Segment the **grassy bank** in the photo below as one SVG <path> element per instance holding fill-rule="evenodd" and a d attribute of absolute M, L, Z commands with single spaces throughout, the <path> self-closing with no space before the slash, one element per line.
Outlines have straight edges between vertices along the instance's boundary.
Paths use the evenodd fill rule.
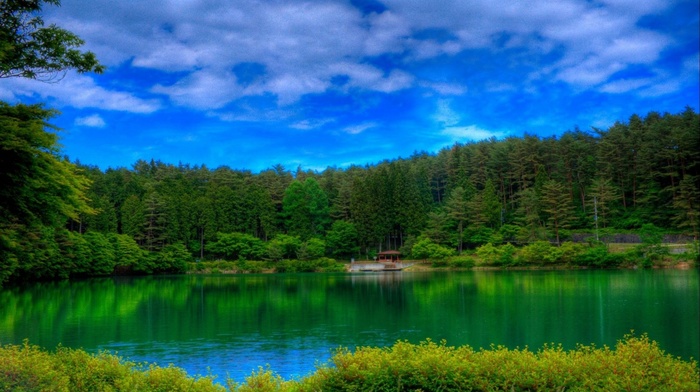
<path fill-rule="evenodd" d="M 667 354 L 646 336 L 636 337 L 629 334 L 612 349 L 607 347 L 581 346 L 567 352 L 559 346 L 545 346 L 536 351 L 498 347 L 477 351 L 468 346 L 454 347 L 429 341 L 418 344 L 399 342 L 388 348 L 361 347 L 352 352 L 346 349 L 339 349 L 327 364 L 321 366 L 313 373 L 298 380 L 284 380 L 271 370 L 262 369 L 252 374 L 241 384 L 225 379 L 226 388 L 207 377 L 191 377 L 176 367 L 160 367 L 134 363 L 106 353 L 91 355 L 83 351 L 59 347 L 53 354 L 32 345 L 7 345 L 0 348 L 0 391 L 226 391 L 388 391 L 564 391 L 587 391 L 594 390 L 617 391 L 697 391 L 700 387 L 700 374 L 696 360 L 685 361 Z"/>

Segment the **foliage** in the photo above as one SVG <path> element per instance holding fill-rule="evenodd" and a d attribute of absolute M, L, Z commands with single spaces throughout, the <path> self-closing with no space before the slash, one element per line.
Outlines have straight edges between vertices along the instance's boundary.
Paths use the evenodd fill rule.
<path fill-rule="evenodd" d="M 161 252 L 168 244 L 180 243 L 200 260 L 256 260 L 313 259 L 327 255 L 341 259 L 370 259 L 380 250 L 401 249 L 404 254 L 449 266 L 450 255 L 493 243 L 490 254 L 476 260 L 483 265 L 578 264 L 588 266 L 630 265 L 643 259 L 646 266 L 671 260 L 664 247 L 646 241 L 635 254 L 611 255 L 605 250 L 585 248 L 566 242 L 572 233 L 594 232 L 607 242 L 610 235 L 629 229 L 644 236 L 651 224 L 662 234 L 697 236 L 697 203 L 700 192 L 700 151 L 697 147 L 700 116 L 689 108 L 678 114 L 649 113 L 646 117 L 634 116 L 609 128 L 587 133 L 577 129 L 549 139 L 531 135 L 453 145 L 435 154 L 422 153 L 363 167 L 292 172 L 279 165 L 256 174 L 249 171 L 138 160 L 131 168 L 106 169 L 69 163 L 58 157 L 57 136 L 46 123 L 54 113 L 39 106 L 3 105 L 0 125 L 0 280 L 59 279 L 67 276 L 111 273 L 107 265 L 96 269 L 85 250 L 84 233 L 101 232 L 114 248 L 114 271 L 148 273 L 159 271 Z M 528 244 L 519 252 L 503 243 Z M 114 235 L 128 235 L 134 242 L 117 239 Z M 138 253 L 133 242 L 145 251 Z"/>
<path fill-rule="evenodd" d="M 308 239 L 312 236 L 322 233 L 330 221 L 328 201 L 327 196 L 314 178 L 307 178 L 303 183 L 297 180 L 293 181 L 285 191 L 283 202 L 283 212 L 286 219 L 286 225 L 289 234 L 296 235 L 304 239 Z"/>
<path fill-rule="evenodd" d="M 584 266 L 605 267 L 616 267 L 628 262 L 627 256 L 626 254 L 610 253 L 606 246 L 602 245 L 599 245 L 588 248 L 577 254 L 573 258 L 573 264 Z"/>
<path fill-rule="evenodd" d="M 653 261 L 658 260 L 667 255 L 668 255 L 669 251 L 667 247 L 663 246 L 662 242 L 663 240 L 663 233 L 661 229 L 652 224 L 644 224 L 639 231 L 642 240 L 642 244 L 638 246 L 638 252 L 644 260 Z"/>
<path fill-rule="evenodd" d="M 475 351 L 470 346 L 450 347 L 444 341 L 438 344 L 429 340 L 416 345 L 401 341 L 388 348 L 361 347 L 352 352 L 340 348 L 331 359 L 331 365 L 321 368 L 307 379 L 321 390 L 390 390 L 394 391 L 435 390 L 523 391 L 528 390 L 606 390 L 610 391 L 645 390 L 696 391 L 700 383 L 697 362 L 685 362 L 666 354 L 645 335 L 638 337 L 628 335 L 612 350 L 607 347 L 579 346 L 574 350 L 566 351 L 560 346 L 546 345 L 535 353 L 526 349 L 510 349 L 500 346 L 485 350 Z"/>
<path fill-rule="evenodd" d="M 584 245 L 575 243 L 567 241 L 560 245 L 559 250 L 559 261 L 563 263 L 569 264 L 573 263 L 576 257 L 584 251 Z"/>
<path fill-rule="evenodd" d="M 565 229 L 571 226 L 571 222 L 574 217 L 574 210 L 570 195 L 566 193 L 565 187 L 562 183 L 552 180 L 545 182 L 542 188 L 542 211 L 547 214 L 547 219 L 548 224 L 555 232 L 556 243 L 560 244 L 560 232 Z"/>
<path fill-rule="evenodd" d="M 319 258 L 312 260 L 285 260 L 278 262 L 275 266 L 275 272 L 280 273 L 291 273 L 314 272 L 345 272 L 345 266 L 341 263 L 336 262 L 334 259 L 326 258 Z"/>
<path fill-rule="evenodd" d="M 160 367 L 153 365 L 137 364 L 107 353 L 92 355 L 84 351 L 60 347 L 53 354 L 25 342 L 23 345 L 7 345 L 0 347 L 0 391 L 66 391 L 76 392 L 85 391 L 200 391 L 206 392 L 215 391 L 224 392 L 224 387 L 213 383 L 212 379 L 207 377 L 197 378 L 190 377 L 181 369 L 173 367 Z"/>
<path fill-rule="evenodd" d="M 479 259 L 478 265 L 511 265 L 514 261 L 514 256 L 516 249 L 514 246 L 509 243 L 499 246 L 494 246 L 492 243 L 488 243 L 476 249 L 476 253 Z"/>
<path fill-rule="evenodd" d="M 305 260 L 316 259 L 324 256 L 326 252 L 326 246 L 325 241 L 318 238 L 310 238 L 302 244 L 297 253 L 297 257 L 301 260 Z"/>
<path fill-rule="evenodd" d="M 135 240 L 131 236 L 124 234 L 109 233 L 108 238 L 113 247 L 115 259 L 115 269 L 124 272 L 129 272 L 136 266 L 143 262 L 144 258 L 148 257 L 146 252 L 138 246 Z"/>
<path fill-rule="evenodd" d="M 156 265 L 153 272 L 164 273 L 184 273 L 187 269 L 187 263 L 192 262 L 192 256 L 183 244 L 178 243 L 165 246 L 155 257 L 156 259 Z"/>
<path fill-rule="evenodd" d="M 546 241 L 537 241 L 524 247 L 519 251 L 518 262 L 522 264 L 550 264 L 557 263 L 562 254 L 557 247 L 552 246 L 552 244 Z"/>
<path fill-rule="evenodd" d="M 268 242 L 267 247 L 268 257 L 273 260 L 280 260 L 284 258 L 297 258 L 297 253 L 302 244 L 302 243 L 299 237 L 282 234 L 278 234 L 275 238 Z"/>
<path fill-rule="evenodd" d="M 423 238 L 418 240 L 413 246 L 411 252 L 414 257 L 420 259 L 443 260 L 453 255 L 455 252 L 451 249 L 436 244 L 427 238 Z"/>
<path fill-rule="evenodd" d="M 332 225 L 326 236 L 326 244 L 333 256 L 338 257 L 349 257 L 359 252 L 357 229 L 353 223 L 343 220 L 336 220 Z"/>
<path fill-rule="evenodd" d="M 18 221 L 24 223 L 40 223 L 48 225 L 62 224 L 66 217 L 76 219 L 81 212 L 92 212 L 88 206 L 83 195 L 89 184 L 86 178 L 80 175 L 76 167 L 58 156 L 57 134 L 45 130 L 50 127 L 47 121 L 57 113 L 37 105 L 19 105 L 12 106 L 0 101 L 0 179 L 0 218 L 3 222 L 10 221 Z"/>
<path fill-rule="evenodd" d="M 481 227 L 471 228 L 468 230 L 469 242 L 473 245 L 482 245 L 493 241 L 495 233 L 494 230 L 488 227 L 483 226 Z"/>
<path fill-rule="evenodd" d="M 92 52 L 80 52 L 79 48 L 83 45 L 84 41 L 74 34 L 55 25 L 45 27 L 43 19 L 38 13 L 42 10 L 43 3 L 60 6 L 60 0 L 32 0 L 26 1 L 8 0 L 0 2 L 0 70 L 0 78 L 15 77 L 23 77 L 33 79 L 50 80 L 58 73 L 73 69 L 81 73 L 88 72 L 103 72 L 104 66 L 100 65 Z"/>
<path fill-rule="evenodd" d="M 447 265 L 450 268 L 469 268 L 473 267 L 475 263 L 473 257 L 466 255 L 460 255 L 454 256 L 448 258 Z"/>
<path fill-rule="evenodd" d="M 70 265 L 63 265 L 60 246 L 54 237 L 54 229 L 63 225 L 67 219 L 78 219 L 81 214 L 89 214 L 94 211 L 87 204 L 84 194 L 90 182 L 78 172 L 78 168 L 58 156 L 57 134 L 46 130 L 49 126 L 46 121 L 55 115 L 53 111 L 44 109 L 41 105 L 9 105 L 0 101 L 0 284 L 14 274 L 36 279 L 66 278 L 71 272 Z"/>
<path fill-rule="evenodd" d="M 477 350 L 467 346 L 455 347 L 427 340 L 417 344 L 400 341 L 389 347 L 359 347 L 353 352 L 343 348 L 337 349 L 327 365 L 320 365 L 314 373 L 300 379 L 285 381 L 271 369 L 259 368 L 239 384 L 229 379 L 225 381 L 231 391 L 308 391 L 313 390 L 380 391 L 455 390 L 495 391 L 594 390 L 619 391 L 697 391 L 700 386 L 700 372 L 696 361 L 685 361 L 667 354 L 647 336 L 626 335 L 614 348 L 579 345 L 573 350 L 564 350 L 561 345 L 545 345 L 536 351 L 498 346 Z M 131 363 L 108 353 L 92 355 L 84 351 L 59 347 L 54 354 L 25 343 L 21 345 L 7 345 L 0 347 L 0 389 L 20 391 L 84 391 L 103 390 L 126 391 L 225 391 L 224 386 L 215 384 L 210 377 L 191 378 L 180 368 Z"/>
<path fill-rule="evenodd" d="M 262 240 L 249 234 L 239 233 L 217 233 L 215 242 L 209 242 L 205 249 L 216 257 L 223 257 L 232 260 L 240 259 L 243 260 L 260 260 L 265 256 L 266 252 L 265 245 Z"/>
<path fill-rule="evenodd" d="M 260 273 L 269 267 L 265 262 L 257 261 L 238 260 L 236 261 L 225 261 L 221 260 L 219 261 L 209 261 L 189 262 L 187 265 L 187 271 L 201 273 L 219 273 L 223 272 L 238 273 Z"/>
<path fill-rule="evenodd" d="M 113 272 L 116 262 L 114 248 L 105 235 L 99 232 L 90 231 L 84 235 L 90 251 L 90 258 L 86 270 L 78 272 L 87 275 L 108 275 Z"/>

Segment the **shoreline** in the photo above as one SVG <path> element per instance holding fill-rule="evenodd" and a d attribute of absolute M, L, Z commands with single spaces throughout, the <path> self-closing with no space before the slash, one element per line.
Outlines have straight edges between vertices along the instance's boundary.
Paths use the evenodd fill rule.
<path fill-rule="evenodd" d="M 448 267 L 435 267 L 431 265 L 429 261 L 423 261 L 405 260 L 405 262 L 414 262 L 415 264 L 406 268 L 402 271 L 391 271 L 394 272 L 416 272 L 439 271 L 447 272 L 456 271 L 559 271 L 592 270 L 686 270 L 696 269 L 700 267 L 697 262 L 682 261 L 673 263 L 659 263 L 646 268 L 635 265 L 612 267 L 595 267 L 585 266 L 563 265 L 502 266 L 478 266 L 458 268 Z M 285 272 L 276 272 L 274 268 L 265 268 L 257 272 L 242 271 L 234 269 L 221 269 L 214 267 L 200 270 L 194 269 L 190 269 L 184 274 L 201 275 L 214 275 L 218 274 L 225 275 L 248 274 L 258 273 L 261 274 L 276 274 Z M 344 273 L 357 273 L 357 271 L 351 271 L 349 267 L 350 263 L 342 263 L 346 265 Z M 371 261 L 365 262 L 355 262 L 354 265 L 371 264 L 375 264 Z M 325 271 L 316 271 L 314 272 L 303 272 L 306 273 L 325 273 Z M 217 263 L 221 261 L 203 262 L 206 263 Z"/>

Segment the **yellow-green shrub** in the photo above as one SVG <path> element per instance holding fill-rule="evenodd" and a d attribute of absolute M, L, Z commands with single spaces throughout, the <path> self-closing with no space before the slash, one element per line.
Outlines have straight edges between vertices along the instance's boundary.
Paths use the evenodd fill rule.
<path fill-rule="evenodd" d="M 239 384 L 229 379 L 226 384 L 233 391 L 416 391 L 603 391 L 700 391 L 700 374 L 696 360 L 685 361 L 667 354 L 645 335 L 638 337 L 628 335 L 613 348 L 579 345 L 575 350 L 566 351 L 560 346 L 546 345 L 537 351 L 499 346 L 477 351 L 468 346 L 454 347 L 428 340 L 416 345 L 401 340 L 389 348 L 361 347 L 352 352 L 346 349 L 338 349 L 329 362 L 302 379 L 286 381 L 269 369 L 259 369 Z M 0 390 L 27 392 L 34 391 L 225 391 L 225 387 L 213 383 L 211 378 L 191 378 L 180 368 L 136 364 L 107 353 L 92 355 L 83 351 L 59 347 L 54 355 L 28 343 L 0 347 Z"/>

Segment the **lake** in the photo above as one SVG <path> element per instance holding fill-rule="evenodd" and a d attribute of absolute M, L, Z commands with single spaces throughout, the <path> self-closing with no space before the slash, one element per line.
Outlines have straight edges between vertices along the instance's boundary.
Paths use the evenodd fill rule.
<path fill-rule="evenodd" d="M 446 344 L 488 348 L 491 344 L 536 349 L 547 343 L 561 343 L 567 350 L 579 343 L 612 346 L 632 329 L 636 334 L 647 333 L 667 352 L 685 359 L 700 357 L 700 289 L 697 269 L 683 270 L 478 271 L 323 274 L 200 275 L 109 278 L 34 284 L 0 290 L 0 344 L 20 343 L 24 340 L 52 350 L 59 344 L 91 351 L 109 350 L 137 362 L 156 362 L 163 366 L 171 363 L 193 374 L 217 374 L 219 382 L 228 376 L 240 381 L 258 367 L 267 365 L 286 379 L 312 373 L 316 364 L 326 361 L 337 347 L 388 346 L 401 339 L 416 343 L 426 339 L 446 340 Z"/>

